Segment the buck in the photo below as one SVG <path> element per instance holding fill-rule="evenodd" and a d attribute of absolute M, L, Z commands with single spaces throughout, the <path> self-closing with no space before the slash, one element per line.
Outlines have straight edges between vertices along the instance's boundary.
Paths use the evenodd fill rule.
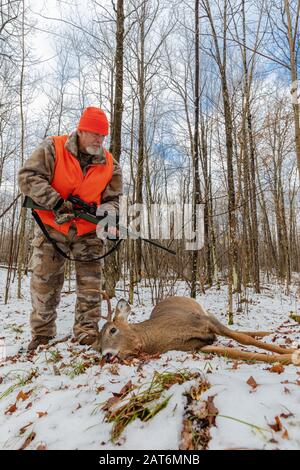
<path fill-rule="evenodd" d="M 193 299 L 185 297 L 173 296 L 158 303 L 152 311 L 150 319 L 136 324 L 128 323 L 128 319 L 131 309 L 130 305 L 123 298 L 118 302 L 113 320 L 105 323 L 99 335 L 99 343 L 97 349 L 102 351 L 104 358 L 108 361 L 115 356 L 124 359 L 131 356 L 139 356 L 142 352 L 150 355 L 166 352 L 170 350 L 191 351 L 199 350 L 208 353 L 212 353 L 236 359 L 262 361 L 271 363 L 276 362 L 288 364 L 299 364 L 299 350 L 285 348 L 272 344 L 268 344 L 256 339 L 256 337 L 263 337 L 271 333 L 263 332 L 249 332 L 233 331 L 225 326 Z M 255 346 L 261 349 L 269 351 L 276 354 L 257 353 L 242 351 L 234 348 L 212 345 L 218 334 L 235 340 L 241 344 Z"/>

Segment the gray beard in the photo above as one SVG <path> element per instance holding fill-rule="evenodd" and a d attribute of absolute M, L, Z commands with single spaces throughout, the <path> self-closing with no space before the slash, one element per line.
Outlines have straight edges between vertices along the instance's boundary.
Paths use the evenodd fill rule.
<path fill-rule="evenodd" d="M 86 150 L 88 154 L 95 156 L 102 156 L 103 154 L 103 150 L 102 146 L 97 149 L 96 149 L 92 147 L 87 147 Z"/>

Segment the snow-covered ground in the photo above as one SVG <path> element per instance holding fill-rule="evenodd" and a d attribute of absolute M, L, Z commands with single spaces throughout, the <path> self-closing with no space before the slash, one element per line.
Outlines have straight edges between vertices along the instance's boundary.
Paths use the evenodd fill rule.
<path fill-rule="evenodd" d="M 187 392 L 199 382 L 199 378 L 193 378 L 181 384 L 176 383 L 164 392 L 164 397 L 170 397 L 167 405 L 148 421 L 133 420 L 124 430 L 114 443 L 111 439 L 112 423 L 107 422 L 103 408 L 105 402 L 118 394 L 129 381 L 138 387 L 148 387 L 155 372 L 166 372 L 191 371 L 210 383 L 210 388 L 202 393 L 192 406 L 199 410 L 210 396 L 217 411 L 216 423 L 210 427 L 209 449 L 300 449 L 300 368 L 292 365 L 272 370 L 270 365 L 261 363 L 249 364 L 204 355 L 200 353 L 168 352 L 155 359 L 141 361 L 135 360 L 126 364 L 102 364 L 98 354 L 86 347 L 76 345 L 70 340 L 59 343 L 46 350 L 41 350 L 30 359 L 25 355 L 25 348 L 30 339 L 28 320 L 30 309 L 29 279 L 24 279 L 24 299 L 16 300 L 16 283 L 12 286 L 10 302 L 4 306 L 4 288 L 7 270 L 0 270 L 0 402 L 0 449 L 18 449 L 22 447 L 30 449 L 176 449 L 182 447 L 182 431 L 187 408 Z M 279 344 L 297 345 L 300 341 L 300 325 L 289 319 L 289 312 L 299 312 L 299 304 L 294 291 L 287 297 L 278 285 L 265 285 L 261 295 L 249 291 L 247 302 L 242 303 L 243 311 L 235 315 L 235 328 L 253 330 L 266 330 L 274 332 L 263 340 Z M 76 295 L 63 293 L 57 319 L 58 339 L 71 333 Z M 226 287 L 218 291 L 214 287 L 196 299 L 225 323 Z M 152 309 L 149 288 L 143 288 L 140 292 L 140 304 L 135 304 L 133 321 L 138 322 L 148 318 Z M 187 294 L 182 284 L 178 288 L 177 295 Z M 220 337 L 219 342 L 227 345 L 233 342 Z"/>

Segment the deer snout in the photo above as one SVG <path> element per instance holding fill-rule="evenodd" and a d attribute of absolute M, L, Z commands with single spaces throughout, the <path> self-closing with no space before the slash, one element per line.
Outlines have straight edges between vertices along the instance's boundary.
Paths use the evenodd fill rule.
<path fill-rule="evenodd" d="M 110 350 L 104 350 L 102 356 L 102 358 L 106 361 L 104 362 L 109 362 L 114 359 L 117 358 L 118 358 L 118 351 Z"/>
<path fill-rule="evenodd" d="M 103 360 L 104 358 L 105 362 L 108 362 L 112 359 L 113 355 L 112 353 L 105 353 L 107 354 L 103 355 Z"/>

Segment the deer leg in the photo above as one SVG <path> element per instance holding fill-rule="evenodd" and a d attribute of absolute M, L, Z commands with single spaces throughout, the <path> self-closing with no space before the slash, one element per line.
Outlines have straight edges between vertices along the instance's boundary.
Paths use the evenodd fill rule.
<path fill-rule="evenodd" d="M 246 334 L 230 330 L 230 334 L 226 335 L 240 343 L 240 344 L 249 345 L 255 346 L 259 348 L 280 354 L 291 354 L 295 352 L 295 349 L 292 349 L 284 348 L 274 345 L 268 344 L 246 335 Z"/>
<path fill-rule="evenodd" d="M 247 335 L 255 338 L 256 337 L 263 337 L 268 336 L 273 333 L 272 332 L 256 331 L 243 331 L 235 330 L 236 333 L 239 333 Z"/>
<path fill-rule="evenodd" d="M 255 353 L 242 351 L 234 348 L 223 347 L 217 346 L 205 346 L 200 349 L 201 352 L 218 354 L 216 355 L 226 357 L 233 359 L 252 361 L 260 361 L 269 363 L 273 363 L 278 362 L 284 364 L 293 364 L 292 358 L 292 354 L 276 354 L 272 355 L 261 353 Z"/>

